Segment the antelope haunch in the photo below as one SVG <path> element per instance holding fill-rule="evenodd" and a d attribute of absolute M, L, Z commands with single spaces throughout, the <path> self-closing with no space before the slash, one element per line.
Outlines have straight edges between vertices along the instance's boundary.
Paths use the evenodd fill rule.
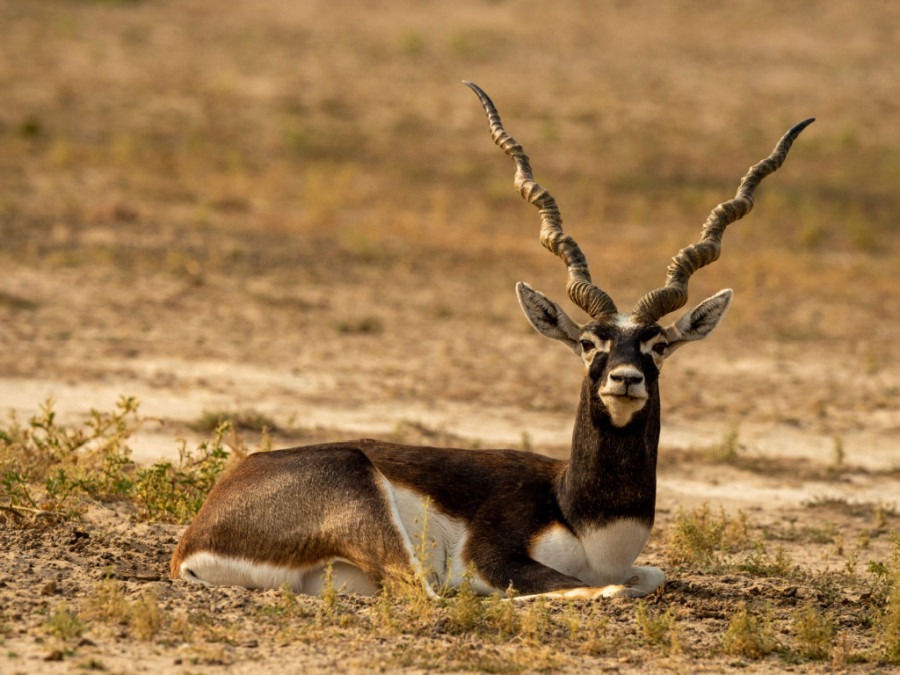
<path fill-rule="evenodd" d="M 560 214 L 553 197 L 533 180 L 529 161 L 521 146 L 505 132 L 493 103 L 481 89 L 469 82 L 487 113 L 493 139 L 516 164 L 515 184 L 522 196 L 540 210 L 542 244 L 566 263 L 568 296 L 591 317 L 585 325 L 578 324 L 551 300 L 522 282 L 517 285 L 518 300 L 537 332 L 566 344 L 580 358 L 585 371 L 568 462 L 514 450 L 466 450 L 407 446 L 367 440 L 303 447 L 251 455 L 217 485 L 177 546 L 171 565 L 171 576 L 205 584 L 276 588 L 288 583 L 296 592 L 319 593 L 326 565 L 333 566 L 335 586 L 349 592 L 372 594 L 384 584 L 411 574 L 428 588 L 458 585 L 469 568 L 478 593 L 504 592 L 511 585 L 521 594 L 552 594 L 577 597 L 642 596 L 665 583 L 659 568 L 634 566 L 654 523 L 657 450 L 660 429 L 659 372 L 665 360 L 681 345 L 707 337 L 720 322 L 732 301 L 732 290 L 724 290 L 699 304 L 669 326 L 660 326 L 659 319 L 686 304 L 689 276 L 718 257 L 723 230 L 750 211 L 758 182 L 781 166 L 794 139 L 812 120 L 796 125 L 780 139 L 771 155 L 749 169 L 733 199 L 716 207 L 704 224 L 700 241 L 681 250 L 669 266 L 665 286 L 647 293 L 630 313 L 619 313 L 611 298 L 591 282 L 586 261 L 574 239 L 562 232 Z M 420 560 L 416 546 L 424 529 L 426 560 Z"/>

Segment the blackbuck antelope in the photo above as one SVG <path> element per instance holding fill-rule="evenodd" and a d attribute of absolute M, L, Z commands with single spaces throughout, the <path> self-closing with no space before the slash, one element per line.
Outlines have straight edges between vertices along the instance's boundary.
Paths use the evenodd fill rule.
<path fill-rule="evenodd" d="M 504 593 L 511 584 L 520 594 L 551 594 L 572 597 L 643 596 L 664 584 L 664 573 L 653 567 L 632 566 L 647 540 L 654 521 L 657 450 L 660 427 L 659 372 L 665 360 L 682 345 L 707 337 L 724 317 L 732 299 L 732 290 L 721 290 L 666 327 L 657 321 L 686 304 L 689 277 L 699 268 L 718 259 L 724 228 L 749 213 L 758 183 L 781 166 L 795 138 L 812 120 L 797 124 L 781 138 L 771 155 L 748 170 L 734 199 L 718 205 L 705 222 L 699 242 L 682 249 L 669 265 L 665 285 L 644 295 L 630 313 L 620 313 L 610 296 L 592 283 L 585 257 L 574 240 L 562 232 L 560 213 L 553 197 L 535 182 L 525 151 L 504 129 L 495 106 L 482 90 L 468 81 L 487 113 L 493 139 L 516 164 L 515 185 L 522 196 L 540 210 L 542 244 L 566 263 L 568 296 L 591 317 L 583 326 L 568 316 L 557 304 L 523 282 L 517 285 L 518 299 L 528 320 L 540 334 L 561 341 L 580 358 L 585 372 L 568 462 L 516 450 L 470 450 L 405 446 L 367 439 L 252 454 L 216 485 L 176 548 L 171 565 L 171 576 L 205 584 L 273 588 L 288 584 L 297 592 L 316 594 L 323 586 L 323 570 L 331 564 L 336 588 L 368 595 L 395 579 L 414 577 L 428 590 L 458 585 L 470 569 L 472 585 L 480 594 Z"/>

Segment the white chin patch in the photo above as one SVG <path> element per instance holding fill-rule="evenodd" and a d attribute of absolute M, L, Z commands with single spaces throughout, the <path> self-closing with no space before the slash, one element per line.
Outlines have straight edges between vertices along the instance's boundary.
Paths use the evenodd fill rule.
<path fill-rule="evenodd" d="M 612 422 L 615 427 L 620 428 L 626 426 L 631 420 L 633 416 L 643 408 L 647 401 L 647 397 L 642 397 L 638 398 L 625 396 L 617 396 L 601 393 L 600 397 L 608 411 Z"/>

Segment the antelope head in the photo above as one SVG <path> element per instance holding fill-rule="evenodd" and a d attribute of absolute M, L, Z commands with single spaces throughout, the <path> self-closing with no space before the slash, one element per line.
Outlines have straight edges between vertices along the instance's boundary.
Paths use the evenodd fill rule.
<path fill-rule="evenodd" d="M 545 247 L 564 261 L 568 273 L 567 292 L 570 299 L 591 317 L 587 323 L 579 324 L 567 315 L 559 305 L 525 283 L 516 284 L 518 299 L 528 320 L 539 333 L 568 345 L 583 360 L 586 382 L 589 386 L 591 414 L 594 419 L 607 418 L 614 427 L 625 427 L 652 409 L 650 402 L 658 402 L 658 377 L 664 361 L 681 345 L 707 337 L 720 322 L 729 308 L 733 295 L 730 289 L 723 290 L 703 301 L 671 324 L 661 326 L 660 319 L 684 306 L 688 298 L 688 282 L 694 271 L 718 259 L 721 249 L 721 239 L 726 227 L 746 215 L 752 209 L 754 192 L 761 180 L 781 166 L 794 140 L 814 119 L 808 119 L 793 127 L 781 138 L 770 156 L 753 166 L 743 178 L 735 198 L 717 206 L 704 223 L 700 240 L 681 250 L 668 266 L 666 283 L 642 297 L 630 313 L 620 313 L 610 296 L 592 283 L 586 259 L 574 239 L 563 232 L 560 212 L 553 197 L 533 179 L 529 160 L 522 147 L 503 128 L 498 112 L 489 97 L 473 83 L 464 81 L 478 96 L 487 114 L 493 139 L 516 164 L 515 185 L 522 197 L 539 209 L 541 222 L 540 240 Z"/>

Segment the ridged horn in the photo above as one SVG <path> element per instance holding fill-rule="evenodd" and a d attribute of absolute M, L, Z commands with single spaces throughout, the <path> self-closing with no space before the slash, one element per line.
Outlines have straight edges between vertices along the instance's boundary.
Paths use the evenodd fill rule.
<path fill-rule="evenodd" d="M 480 100 L 487 115 L 493 140 L 516 163 L 515 185 L 522 197 L 539 209 L 541 221 L 540 240 L 545 247 L 564 261 L 568 275 L 566 290 L 571 300 L 593 318 L 617 312 L 616 305 L 606 293 L 592 284 L 586 259 L 574 239 L 562 231 L 562 219 L 555 200 L 550 193 L 534 181 L 528 157 L 520 144 L 504 130 L 497 109 L 486 93 L 473 83 L 462 81 L 473 90 Z"/>
<path fill-rule="evenodd" d="M 761 180 L 781 167 L 795 139 L 816 118 L 810 118 L 792 127 L 779 141 L 770 155 L 752 167 L 742 179 L 734 199 L 720 204 L 712 211 L 703 226 L 700 241 L 681 250 L 672 260 L 667 269 L 667 279 L 664 287 L 653 290 L 642 297 L 633 310 L 636 320 L 654 322 L 685 305 L 688 298 L 688 282 L 692 274 L 700 268 L 718 259 L 721 251 L 721 238 L 727 226 L 745 216 L 752 209 L 754 192 Z"/>

